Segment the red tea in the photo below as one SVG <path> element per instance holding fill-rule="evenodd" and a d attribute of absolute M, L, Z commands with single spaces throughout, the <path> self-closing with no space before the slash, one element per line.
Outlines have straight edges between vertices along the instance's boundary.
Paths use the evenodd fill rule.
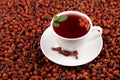
<path fill-rule="evenodd" d="M 90 25 L 87 19 L 78 15 L 72 14 L 67 14 L 66 16 L 68 17 L 67 20 L 64 21 L 59 23 L 59 27 L 54 27 L 54 31 L 59 35 L 66 38 L 77 38 L 82 36 L 86 34 L 89 30 Z"/>

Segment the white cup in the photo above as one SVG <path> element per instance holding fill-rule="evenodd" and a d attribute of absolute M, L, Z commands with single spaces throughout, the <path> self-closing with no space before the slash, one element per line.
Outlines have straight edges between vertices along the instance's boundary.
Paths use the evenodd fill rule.
<path fill-rule="evenodd" d="M 73 14 L 85 17 L 89 22 L 90 26 L 90 28 L 88 32 L 84 35 L 80 37 L 76 38 L 66 38 L 59 35 L 54 31 L 53 27 L 53 23 L 54 19 L 52 19 L 50 26 L 51 28 L 52 26 L 52 29 L 53 35 L 56 40 L 57 44 L 61 47 L 63 47 L 61 48 L 69 51 L 79 50 L 85 43 L 86 43 L 90 40 L 94 39 L 97 38 L 96 36 L 100 37 L 98 36 L 102 35 L 102 28 L 98 26 L 94 26 L 92 25 L 92 21 L 90 19 L 86 14 L 76 11 L 65 11 L 63 12 L 62 12 L 58 14 L 57 15 L 57 16 L 69 14 Z M 94 36 L 90 39 L 88 37 L 91 32 L 96 31 L 96 29 L 99 33 L 99 35 Z"/>

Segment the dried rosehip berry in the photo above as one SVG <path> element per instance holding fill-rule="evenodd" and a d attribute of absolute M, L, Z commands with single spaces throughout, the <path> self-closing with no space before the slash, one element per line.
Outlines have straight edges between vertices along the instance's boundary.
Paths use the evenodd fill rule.
<path fill-rule="evenodd" d="M 69 56 L 70 54 L 70 52 L 66 50 L 62 50 L 62 54 L 65 56 Z"/>
<path fill-rule="evenodd" d="M 73 54 L 74 55 L 77 60 L 78 58 L 78 52 L 76 51 L 74 51 Z"/>
<path fill-rule="evenodd" d="M 11 49 L 9 49 L 8 52 L 9 54 L 13 54 L 11 53 L 15 52 Z"/>
<path fill-rule="evenodd" d="M 52 50 L 57 51 L 60 53 L 61 53 L 61 49 L 62 51 L 61 47 L 54 48 L 53 46 Z"/>
<path fill-rule="evenodd" d="M 79 24 L 82 28 L 83 26 L 84 28 L 85 24 L 84 22 L 80 22 Z"/>

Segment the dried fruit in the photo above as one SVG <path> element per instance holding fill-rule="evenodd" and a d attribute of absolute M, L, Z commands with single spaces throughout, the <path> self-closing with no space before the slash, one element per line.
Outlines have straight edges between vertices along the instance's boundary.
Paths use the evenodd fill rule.
<path fill-rule="evenodd" d="M 82 27 L 86 26 L 85 25 L 85 23 L 84 22 L 80 22 L 79 26 L 80 25 Z"/>
<path fill-rule="evenodd" d="M 62 50 L 62 54 L 65 56 L 69 56 L 70 54 L 70 52 L 66 50 Z"/>
<path fill-rule="evenodd" d="M 13 52 L 12 48 L 11 50 L 10 48 L 8 51 L 9 54 L 12 54 Z"/>
<path fill-rule="evenodd" d="M 8 79 L 8 74 L 7 73 L 3 73 L 2 76 L 3 79 Z"/>
<path fill-rule="evenodd" d="M 58 47 L 54 48 L 54 47 L 51 49 L 60 53 L 62 49 L 60 48 L 62 47 Z"/>
<path fill-rule="evenodd" d="M 77 60 L 78 58 L 78 52 L 76 51 L 74 51 L 73 54 L 74 55 Z"/>

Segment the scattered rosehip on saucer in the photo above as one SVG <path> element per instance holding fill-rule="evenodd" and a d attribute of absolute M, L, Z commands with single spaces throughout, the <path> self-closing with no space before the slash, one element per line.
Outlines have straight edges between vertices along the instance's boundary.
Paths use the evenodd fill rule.
<path fill-rule="evenodd" d="M 66 50 L 65 50 L 60 47 L 55 47 L 57 48 L 53 47 L 52 50 L 55 51 L 56 51 L 61 54 L 67 57 L 68 56 L 72 55 L 73 56 L 77 59 L 78 59 L 78 52 L 76 51 L 71 51 L 73 52 Z"/>
<path fill-rule="evenodd" d="M 78 58 L 78 52 L 76 51 L 74 51 L 73 54 L 74 55 L 77 60 Z"/>
<path fill-rule="evenodd" d="M 58 47 L 54 48 L 53 46 L 52 50 L 57 51 L 60 53 L 62 49 L 60 48 L 62 47 Z"/>
<path fill-rule="evenodd" d="M 70 54 L 70 52 L 66 50 L 62 50 L 62 54 L 65 56 L 69 56 Z"/>

